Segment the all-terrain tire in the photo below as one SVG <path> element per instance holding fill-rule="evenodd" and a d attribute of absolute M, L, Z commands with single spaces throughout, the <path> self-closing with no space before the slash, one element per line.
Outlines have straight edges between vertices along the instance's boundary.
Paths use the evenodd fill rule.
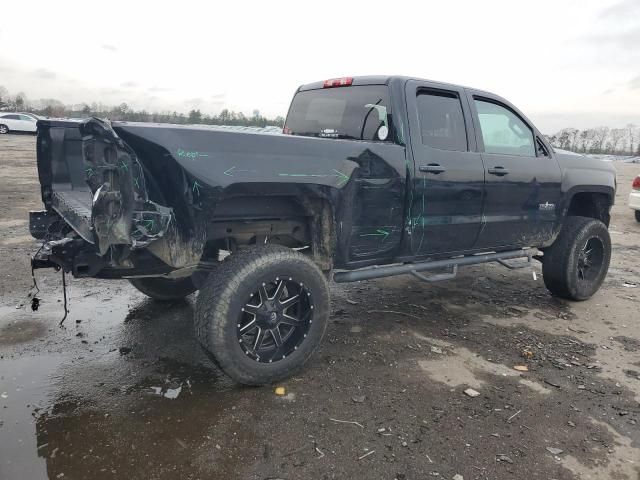
<path fill-rule="evenodd" d="M 607 273 L 611 256 L 611 242 L 608 230 L 604 223 L 596 219 L 578 216 L 567 217 L 560 233 L 552 246 L 544 250 L 543 263 L 543 278 L 545 285 L 550 292 L 556 296 L 572 300 L 586 300 L 596 293 L 602 284 Z"/>
<path fill-rule="evenodd" d="M 2 124 L 0 124 L 0 134 L 5 134 L 9 133 L 9 129 L 6 125 Z"/>
<path fill-rule="evenodd" d="M 637 222 L 640 222 L 640 210 L 635 210 L 635 218 Z"/>
<path fill-rule="evenodd" d="M 194 324 L 198 341 L 221 369 L 237 383 L 248 385 L 264 385 L 289 377 L 301 369 L 320 344 L 325 332 L 329 315 L 329 290 L 326 278 L 316 264 L 311 259 L 296 251 L 279 245 L 259 245 L 235 252 L 218 266 L 214 274 L 209 275 L 197 298 Z M 294 314 L 289 310 L 266 313 L 258 313 L 258 308 L 279 308 L 274 305 L 283 305 L 290 300 L 280 301 L 284 297 L 297 298 Z M 303 317 L 296 327 L 280 324 L 278 319 L 288 312 L 295 316 Z M 273 336 L 272 353 L 263 353 L 260 349 L 268 333 Z M 280 346 L 276 346 L 274 330 L 269 330 L 274 324 L 276 329 L 283 328 L 285 335 L 280 336 Z M 254 309 L 258 314 L 246 313 L 250 302 L 259 303 Z M 267 288 L 274 286 L 275 292 L 271 298 Z M 300 328 L 292 332 L 286 337 L 288 328 Z M 261 333 L 264 339 L 258 343 L 257 338 Z M 249 340 L 244 335 L 257 335 Z M 270 327 L 263 324 L 269 321 L 273 322 Z M 277 293 L 281 288 L 284 294 Z M 283 330 L 278 330 L 279 337 Z M 248 322 L 241 327 L 242 322 Z"/>
<path fill-rule="evenodd" d="M 175 279 L 152 277 L 143 278 L 129 279 L 130 283 L 138 290 L 144 294 L 156 300 L 163 301 L 172 301 L 182 299 L 193 293 L 197 290 L 190 277 Z"/>

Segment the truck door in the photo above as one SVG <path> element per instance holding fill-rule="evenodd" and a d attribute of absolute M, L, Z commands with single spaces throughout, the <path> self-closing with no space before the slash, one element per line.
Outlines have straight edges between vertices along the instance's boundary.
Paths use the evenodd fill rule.
<path fill-rule="evenodd" d="M 476 150 L 476 142 L 473 132 L 470 109 L 466 99 L 464 89 L 438 83 L 410 80 L 405 87 L 409 120 L 410 142 L 416 170 L 410 194 L 407 223 L 410 234 L 412 253 L 417 256 L 464 251 L 473 248 L 481 227 L 484 180 L 484 168 L 480 154 Z"/>
<path fill-rule="evenodd" d="M 469 91 L 469 102 L 472 108 L 478 145 L 486 168 L 483 220 L 485 224 L 479 237 L 476 247 L 481 248 L 523 247 L 543 244 L 552 237 L 553 227 L 557 217 L 557 208 L 561 192 L 561 172 L 557 162 L 543 144 L 534 128 L 516 109 L 498 97 L 481 92 Z"/>

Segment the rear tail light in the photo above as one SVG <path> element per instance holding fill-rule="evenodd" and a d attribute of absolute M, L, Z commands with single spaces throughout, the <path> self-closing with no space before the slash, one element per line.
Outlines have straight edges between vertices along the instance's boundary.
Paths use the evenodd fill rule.
<path fill-rule="evenodd" d="M 632 184 L 632 188 L 635 190 L 640 190 L 640 175 L 638 176 L 636 176 Z"/>
<path fill-rule="evenodd" d="M 328 88 L 337 87 L 348 86 L 352 85 L 353 81 L 353 77 L 341 77 L 343 78 L 338 78 L 325 80 L 323 84 L 323 88 Z"/>

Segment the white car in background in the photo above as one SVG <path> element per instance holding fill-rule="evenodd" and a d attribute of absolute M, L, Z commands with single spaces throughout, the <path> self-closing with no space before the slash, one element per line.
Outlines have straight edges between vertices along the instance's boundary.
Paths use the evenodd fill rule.
<path fill-rule="evenodd" d="M 640 175 L 635 177 L 635 178 L 632 184 L 632 188 L 631 192 L 629 196 L 629 206 L 635 210 L 635 217 L 638 222 L 640 222 Z"/>
<path fill-rule="evenodd" d="M 30 132 L 36 133 L 37 129 L 37 123 L 38 117 L 32 114 L 5 112 L 0 114 L 0 134 L 5 134 L 11 131 Z"/>

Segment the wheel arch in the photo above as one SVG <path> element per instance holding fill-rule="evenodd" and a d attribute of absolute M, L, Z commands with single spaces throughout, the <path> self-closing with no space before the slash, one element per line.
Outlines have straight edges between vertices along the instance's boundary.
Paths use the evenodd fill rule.
<path fill-rule="evenodd" d="M 614 202 L 615 190 L 611 187 L 599 185 L 575 187 L 566 193 L 567 200 L 564 206 L 562 218 L 573 216 L 580 216 L 598 219 L 608 227 L 610 222 L 610 210 Z"/>
<path fill-rule="evenodd" d="M 274 184 L 235 184 L 222 192 L 211 214 L 211 218 L 207 228 L 207 250 L 265 242 L 290 247 L 310 247 L 302 251 L 309 254 L 322 271 L 330 271 L 333 265 L 333 254 L 336 244 L 334 195 L 330 189 L 316 185 Z"/>

